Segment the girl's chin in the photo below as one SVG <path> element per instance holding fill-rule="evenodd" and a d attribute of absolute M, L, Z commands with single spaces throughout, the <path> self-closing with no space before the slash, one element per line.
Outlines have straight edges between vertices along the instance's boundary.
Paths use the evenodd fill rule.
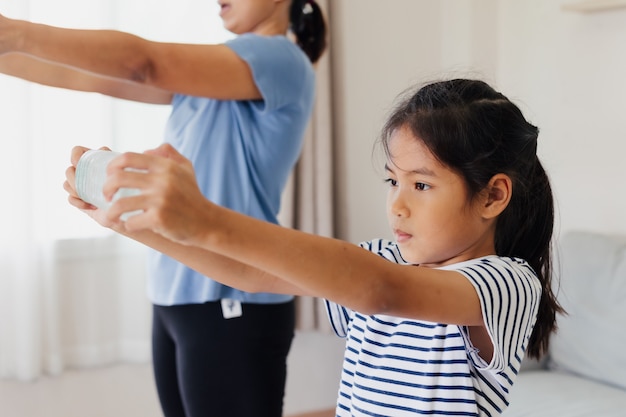
<path fill-rule="evenodd" d="M 416 260 L 420 257 L 415 256 L 414 255 L 410 249 L 406 246 L 408 245 L 402 245 L 401 243 L 397 243 L 399 249 L 402 256 L 403 260 L 411 264 L 415 264 L 416 265 L 420 263 L 420 262 Z"/>

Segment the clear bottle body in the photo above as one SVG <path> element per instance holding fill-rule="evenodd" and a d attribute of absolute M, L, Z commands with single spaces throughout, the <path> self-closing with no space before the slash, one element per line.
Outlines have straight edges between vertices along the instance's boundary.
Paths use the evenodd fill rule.
<path fill-rule="evenodd" d="M 89 150 L 83 154 L 76 165 L 75 184 L 75 188 L 78 195 L 82 200 L 99 208 L 105 210 L 109 208 L 113 202 L 120 198 L 134 196 L 140 194 L 140 189 L 122 188 L 118 190 L 111 201 L 107 201 L 103 193 L 103 188 L 107 177 L 106 170 L 109 163 L 121 153 L 111 151 L 101 150 Z M 124 213 L 121 220 L 124 220 L 136 212 Z"/>

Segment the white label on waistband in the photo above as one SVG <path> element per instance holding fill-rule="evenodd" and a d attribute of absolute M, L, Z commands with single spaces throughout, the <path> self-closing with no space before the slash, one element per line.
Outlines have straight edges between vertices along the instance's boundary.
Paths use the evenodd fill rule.
<path fill-rule="evenodd" d="M 237 300 L 231 299 L 221 299 L 221 307 L 224 319 L 228 319 L 242 316 L 243 313 L 242 310 L 241 302 Z"/>

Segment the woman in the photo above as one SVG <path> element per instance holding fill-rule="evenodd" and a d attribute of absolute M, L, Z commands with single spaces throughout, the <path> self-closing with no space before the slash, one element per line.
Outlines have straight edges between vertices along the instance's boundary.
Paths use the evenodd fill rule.
<path fill-rule="evenodd" d="M 311 112 L 314 95 L 314 76 L 312 64 L 321 56 L 325 47 L 325 22 L 315 1 L 291 0 L 233 0 L 220 2 L 220 12 L 225 28 L 239 36 L 221 45 L 199 45 L 152 42 L 130 34 L 116 31 L 64 29 L 0 17 L 0 72 L 43 84 L 75 90 L 97 92 L 114 97 L 150 103 L 172 105 L 172 112 L 166 128 L 164 140 L 192 161 L 203 195 L 215 203 L 268 222 L 276 223 L 282 190 L 300 152 L 303 134 Z M 155 250 L 150 254 L 148 294 L 153 304 L 153 365 L 161 405 L 165 416 L 281 416 L 286 376 L 286 358 L 293 338 L 294 320 L 293 296 L 266 293 L 252 294 L 220 284 Z M 286 36 L 290 32 L 294 35 L 297 46 Z"/>

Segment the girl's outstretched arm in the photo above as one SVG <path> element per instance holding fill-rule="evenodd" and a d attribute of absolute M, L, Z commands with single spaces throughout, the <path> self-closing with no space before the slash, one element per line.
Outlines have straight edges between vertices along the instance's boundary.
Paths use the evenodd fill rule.
<path fill-rule="evenodd" d="M 153 42 L 131 34 L 112 30 L 85 30 L 61 28 L 19 20 L 10 19 L 0 15 L 0 55 L 11 53 L 20 53 L 42 60 L 111 78 L 137 83 L 166 91 L 213 98 L 238 100 L 257 99 L 261 97 L 247 64 L 225 45 L 203 45 Z"/>
<path fill-rule="evenodd" d="M 458 272 L 395 264 L 347 242 L 313 235 L 263 222 L 218 206 L 205 199 L 197 188 L 191 164 L 167 144 L 154 151 L 143 154 L 126 153 L 112 161 L 108 168 L 109 178 L 104 188 L 105 194 L 111 198 L 118 188 L 126 187 L 142 189 L 142 195 L 117 200 L 107 212 L 108 220 L 119 219 L 122 213 L 137 210 L 145 210 L 142 214 L 130 217 L 124 225 L 126 232 L 132 235 L 142 230 L 151 230 L 169 240 L 230 258 L 263 271 L 271 277 L 278 277 L 307 294 L 325 298 L 366 314 L 382 313 L 437 322 L 481 326 L 483 322 L 478 296 L 469 281 Z M 146 172 L 127 171 L 130 167 Z"/>
<path fill-rule="evenodd" d="M 166 238 L 147 229 L 133 232 L 129 232 L 120 220 L 111 220 L 107 217 L 105 212 L 85 202 L 78 197 L 75 188 L 75 167 L 81 155 L 89 149 L 82 147 L 74 147 L 72 154 L 72 165 L 66 171 L 66 180 L 63 187 L 68 193 L 68 202 L 86 213 L 100 224 L 160 252 L 165 253 L 204 275 L 214 278 L 226 285 L 233 286 L 248 292 L 266 292 L 296 295 L 309 295 L 300 288 L 263 271 L 232 259 L 206 250 L 199 247 L 184 245 Z"/>
<path fill-rule="evenodd" d="M 271 274 L 247 264 L 242 263 L 232 258 L 226 257 L 199 247 L 193 247 L 185 245 L 166 239 L 162 236 L 148 230 L 143 230 L 135 232 L 126 232 L 123 227 L 113 227 L 112 229 L 132 239 L 173 258 L 204 275 L 216 280 L 224 284 L 250 293 L 265 292 L 278 294 L 301 295 L 311 295 L 300 287 Z"/>

